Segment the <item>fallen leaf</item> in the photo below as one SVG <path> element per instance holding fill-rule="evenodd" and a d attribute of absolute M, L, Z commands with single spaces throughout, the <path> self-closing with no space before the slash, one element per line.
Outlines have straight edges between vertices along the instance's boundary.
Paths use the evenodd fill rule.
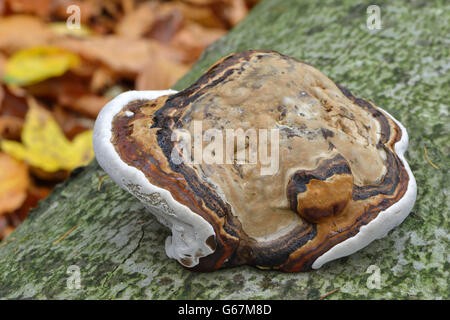
<path fill-rule="evenodd" d="M 93 128 L 94 124 L 94 120 L 90 118 L 87 118 L 77 113 L 67 109 L 57 104 L 53 109 L 52 113 L 55 119 L 64 132 L 65 136 L 70 140 L 71 140 L 77 135 L 85 131 Z"/>
<path fill-rule="evenodd" d="M 19 95 L 19 96 L 9 90 L 9 88 L 4 88 L 2 85 L 3 96 L 0 103 L 0 116 L 12 116 L 24 119 L 26 114 L 28 110 L 28 106 L 27 102 L 25 98 Z"/>
<path fill-rule="evenodd" d="M 123 17 L 116 26 L 115 31 L 117 35 L 129 38 L 139 38 L 151 29 L 155 21 L 155 12 L 156 2 L 144 2 L 138 6 L 135 10 L 130 12 Z"/>
<path fill-rule="evenodd" d="M 90 90 L 93 92 L 99 92 L 105 88 L 114 85 L 117 81 L 117 77 L 113 71 L 109 68 L 105 66 L 100 66 L 93 72 L 92 77 L 90 84 Z"/>
<path fill-rule="evenodd" d="M 6 0 L 7 4 L 12 12 L 17 13 L 23 13 L 34 14 L 39 16 L 43 18 L 47 18 L 50 13 L 51 4 L 52 0 Z"/>
<path fill-rule="evenodd" d="M 122 9 L 123 9 L 125 15 L 126 15 L 132 12 L 135 8 L 135 0 L 121 0 Z"/>
<path fill-rule="evenodd" d="M 244 0 L 228 0 L 218 6 L 218 13 L 221 17 L 227 21 L 230 26 L 234 26 L 244 19 L 248 13 L 248 9 L 246 4 Z"/>
<path fill-rule="evenodd" d="M 22 143 L 8 140 L 2 140 L 0 144 L 2 150 L 18 159 L 24 160 L 30 165 L 41 169 L 47 172 L 55 172 L 59 170 L 71 170 L 81 165 L 85 165 L 93 158 L 92 135 L 91 129 L 78 135 L 71 141 L 66 138 L 63 132 L 49 112 L 39 106 L 34 100 L 30 99 L 30 108 L 27 114 L 26 119 L 22 133 Z"/>
<path fill-rule="evenodd" d="M 14 210 L 20 207 L 26 198 L 27 190 L 29 183 L 30 183 L 28 173 L 27 165 L 4 153 L 0 153 L 0 215 Z"/>
<path fill-rule="evenodd" d="M 158 57 L 155 58 L 147 62 L 143 67 L 136 79 L 136 90 L 163 90 L 172 87 L 190 68 L 190 66 L 168 60 Z"/>
<path fill-rule="evenodd" d="M 259 0 L 246 0 L 247 7 L 250 9 L 251 9 L 257 4 L 261 1 Z"/>
<path fill-rule="evenodd" d="M 106 97 L 93 94 L 87 94 L 81 96 L 77 98 L 69 104 L 64 105 L 68 108 L 79 113 L 83 114 L 95 119 L 100 111 L 103 107 L 110 99 Z"/>
<path fill-rule="evenodd" d="M 201 6 L 210 5 L 216 2 L 222 1 L 224 0 L 183 0 L 189 5 L 199 5 Z"/>
<path fill-rule="evenodd" d="M 2 86 L 0 86 L 0 138 L 15 140 L 19 140 L 20 136 L 23 126 L 25 115 L 28 109 L 28 106 L 24 98 L 15 96 L 8 90 Z"/>
<path fill-rule="evenodd" d="M 43 199 L 49 195 L 51 191 L 50 187 L 44 186 L 36 186 L 32 179 L 30 179 L 30 183 L 27 189 L 27 194 L 26 198 L 22 204 L 19 208 L 11 212 L 0 215 L 0 220 L 4 217 L 6 223 L 3 227 L 9 227 L 13 229 L 19 225 L 28 215 L 30 209 L 36 207 L 39 200 Z M 53 188 L 54 183 L 46 183 Z M 1 237 L 1 225 L 0 227 L 0 239 Z"/>
<path fill-rule="evenodd" d="M 22 50 L 14 54 L 7 60 L 3 77 L 3 81 L 10 85 L 17 85 L 21 86 L 36 83 L 51 77 L 59 76 L 65 73 L 65 72 L 79 63 L 79 59 L 77 55 L 71 52 L 55 47 L 36 47 Z"/>
<path fill-rule="evenodd" d="M 116 21 L 120 20 L 122 14 L 120 9 L 116 2 L 114 1 L 100 1 L 104 11 L 107 13 L 105 16 L 109 16 L 108 15 L 112 17 L 114 21 Z"/>
<path fill-rule="evenodd" d="M 227 30 L 220 29 L 206 28 L 198 24 L 193 22 L 189 22 L 174 36 L 169 45 L 173 48 L 184 52 L 186 60 L 185 61 L 190 63 L 194 62 L 198 59 L 205 48 L 214 42 L 225 34 Z"/>
<path fill-rule="evenodd" d="M 55 40 L 54 44 L 61 47 L 78 54 L 84 59 L 102 63 L 121 75 L 133 78 L 138 74 L 144 64 L 159 50 L 163 50 L 159 44 L 154 41 L 146 39 L 132 39 L 115 36 L 105 36 L 103 37 L 90 37 L 85 39 L 63 38 Z"/>
<path fill-rule="evenodd" d="M 31 16 L 21 15 L 11 15 L 13 16 L 3 17 L 0 20 L 0 49 L 6 53 L 11 54 L 19 50 L 35 46 L 43 45 L 49 42 L 50 38 L 52 37 L 52 33 L 44 23 L 39 18 Z"/>
<path fill-rule="evenodd" d="M 50 30 L 56 35 L 63 36 L 65 35 L 79 37 L 86 37 L 92 35 L 92 31 L 89 27 L 80 24 L 80 28 L 68 28 L 66 22 L 54 22 L 48 24 Z"/>
<path fill-rule="evenodd" d="M 171 10 L 164 14 L 160 12 L 157 16 L 153 27 L 150 33 L 150 37 L 156 40 L 161 43 L 166 43 L 170 41 L 177 31 L 181 29 L 184 23 L 184 17 L 182 11 L 174 6 Z"/>
<path fill-rule="evenodd" d="M 12 213 L 22 222 L 27 216 L 30 209 L 36 207 L 38 203 L 38 201 L 45 198 L 49 195 L 51 191 L 50 187 L 46 186 L 37 186 L 32 180 L 27 190 L 27 196 L 21 207 L 16 210 Z M 51 184 L 49 185 L 52 187 L 55 185 Z"/>
<path fill-rule="evenodd" d="M 225 29 L 227 26 L 225 22 L 220 19 L 214 11 L 212 4 L 218 0 L 214 0 L 204 5 L 199 4 L 197 5 L 193 5 L 189 3 L 181 2 L 170 2 L 162 3 L 158 8 L 159 11 L 162 12 L 173 10 L 175 8 L 179 9 L 183 14 L 186 20 L 198 23 L 203 26 L 209 28 L 216 28 Z"/>
<path fill-rule="evenodd" d="M 1 241 L 9 235 L 7 228 L 8 226 L 8 222 L 6 217 L 2 215 L 0 215 L 0 241 Z M 4 242 L 0 244 L 0 247 L 4 245 L 5 245 L 6 242 Z"/>
<path fill-rule="evenodd" d="M 42 181 L 51 182 L 60 182 L 66 179 L 70 176 L 70 171 L 66 170 L 60 170 L 53 172 L 51 172 L 45 171 L 37 167 L 30 166 L 29 169 L 31 176 L 35 177 L 40 180 Z"/>
<path fill-rule="evenodd" d="M 14 230 L 14 228 L 8 225 L 3 228 L 2 227 L 1 220 L 0 222 L 0 240 L 1 240 L 8 237 Z M 7 241 L 3 242 L 2 243 L 0 246 L 2 246 L 4 244 L 8 243 L 8 239 Z M 6 217 L 4 220 L 5 221 L 7 221 Z"/>
<path fill-rule="evenodd" d="M 4 55 L 0 52 L 0 78 L 2 78 L 4 72 L 4 68 L 7 60 L 6 56 Z"/>
<path fill-rule="evenodd" d="M 23 119 L 17 117 L 11 116 L 0 116 L 0 138 L 15 140 L 21 139 L 20 138 L 21 132 L 23 128 Z"/>
<path fill-rule="evenodd" d="M 90 92 L 90 88 L 89 78 L 77 76 L 71 72 L 68 72 L 61 77 L 51 78 L 36 84 L 25 87 L 28 93 L 35 97 L 43 99 L 56 101 L 56 103 L 73 111 L 77 112 L 95 119 L 99 111 L 109 99 L 109 98 L 97 95 Z"/>

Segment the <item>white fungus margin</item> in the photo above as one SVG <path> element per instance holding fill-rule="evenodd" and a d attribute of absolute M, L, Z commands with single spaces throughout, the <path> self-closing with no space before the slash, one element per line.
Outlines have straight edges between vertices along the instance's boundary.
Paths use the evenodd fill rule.
<path fill-rule="evenodd" d="M 166 253 L 169 257 L 177 260 L 182 264 L 188 267 L 193 267 L 199 263 L 199 258 L 209 255 L 215 251 L 205 243 L 208 238 L 215 235 L 214 229 L 204 218 L 193 212 L 186 206 L 176 201 L 168 190 L 163 189 L 151 184 L 143 172 L 134 167 L 130 166 L 121 159 L 111 142 L 112 132 L 111 133 L 113 117 L 118 113 L 130 102 L 136 100 L 152 100 L 164 95 L 178 93 L 173 90 L 164 90 L 160 91 L 130 91 L 122 93 L 105 105 L 100 112 L 95 123 L 93 137 L 94 150 L 97 160 L 100 165 L 120 187 L 137 196 L 141 201 L 160 222 L 172 230 L 172 235 L 167 238 L 165 244 Z M 149 198 L 157 199 L 157 201 L 151 200 Z"/>

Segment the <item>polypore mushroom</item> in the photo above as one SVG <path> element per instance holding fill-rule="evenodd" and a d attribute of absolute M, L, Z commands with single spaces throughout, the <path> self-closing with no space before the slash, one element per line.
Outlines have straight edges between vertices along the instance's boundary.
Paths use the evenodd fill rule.
<path fill-rule="evenodd" d="M 275 269 L 292 272 L 319 268 L 326 262 L 348 255 L 364 247 L 402 222 L 412 209 L 416 195 L 415 180 L 403 155 L 408 145 L 408 136 L 404 127 L 384 110 L 365 100 L 355 97 L 346 89 L 336 84 L 310 65 L 272 51 L 246 51 L 230 55 L 216 63 L 195 83 L 183 91 L 132 91 L 121 94 L 103 108 L 96 121 L 94 132 L 94 150 L 99 163 L 115 182 L 139 199 L 173 233 L 166 241 L 166 254 L 188 268 L 204 271 L 245 264 L 264 269 Z M 224 133 L 239 129 L 244 133 L 243 148 L 232 137 L 231 150 L 227 141 L 222 145 L 217 141 L 228 136 Z M 255 154 L 252 145 L 255 141 L 260 144 L 266 143 L 266 160 L 269 153 L 276 161 L 275 166 L 264 161 L 260 148 Z M 258 156 L 255 162 L 235 158 L 241 151 Z M 195 138 L 200 134 L 200 140 L 188 145 L 182 135 Z M 225 161 L 212 161 L 224 155 Z M 267 130 L 266 135 L 252 136 Z M 263 172 L 269 166 L 275 170 Z"/>

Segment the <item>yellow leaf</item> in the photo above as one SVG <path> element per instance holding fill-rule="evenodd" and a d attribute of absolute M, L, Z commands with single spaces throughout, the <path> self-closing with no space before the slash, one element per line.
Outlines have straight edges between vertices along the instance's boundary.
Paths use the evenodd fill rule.
<path fill-rule="evenodd" d="M 10 156 L 4 153 L 0 153 L 0 215 L 4 213 L 13 211 L 21 206 L 26 197 L 29 183 L 28 169 L 25 163 L 16 160 Z"/>
<path fill-rule="evenodd" d="M 63 74 L 71 68 L 77 65 L 80 61 L 79 57 L 75 54 L 69 51 L 56 47 L 46 46 L 48 47 L 37 47 L 21 50 L 12 55 L 7 61 L 5 67 L 5 71 L 3 77 L 4 82 L 11 85 L 27 85 L 36 83 L 51 77 L 59 76 Z"/>
<path fill-rule="evenodd" d="M 55 172 L 59 170 L 71 170 L 79 166 L 87 164 L 94 157 L 92 141 L 92 130 L 86 131 L 78 135 L 71 142 L 67 139 L 61 129 L 48 111 L 36 105 L 36 103 L 30 103 L 30 108 L 26 116 L 25 122 L 21 137 L 22 143 L 6 140 L 1 141 L 1 149 L 5 152 L 28 163 L 32 166 L 37 167 L 47 172 Z"/>
<path fill-rule="evenodd" d="M 50 30 L 56 34 L 59 35 L 67 35 L 79 37 L 86 37 L 91 35 L 92 33 L 91 29 L 86 26 L 80 24 L 80 28 L 68 28 L 66 22 L 51 22 L 53 23 L 49 23 Z"/>

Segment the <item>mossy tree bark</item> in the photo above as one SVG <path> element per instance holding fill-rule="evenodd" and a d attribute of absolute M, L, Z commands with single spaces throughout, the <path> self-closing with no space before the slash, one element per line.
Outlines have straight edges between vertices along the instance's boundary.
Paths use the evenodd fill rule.
<path fill-rule="evenodd" d="M 368 30 L 366 23 L 368 16 L 366 11 L 372 1 L 331 0 L 327 1 L 267 0 L 255 7 L 249 16 L 226 36 L 211 46 L 188 74 L 174 88 L 183 89 L 193 82 L 211 64 L 228 53 L 250 49 L 270 49 L 298 58 L 315 66 L 336 82 L 346 87 L 359 97 L 367 98 L 388 111 L 405 125 L 410 134 L 410 145 L 407 156 L 418 183 L 418 198 L 414 210 L 401 226 L 354 255 L 329 263 L 320 270 L 308 273 L 289 274 L 243 267 L 202 274 L 187 271 L 176 262 L 167 258 L 164 251 L 164 241 L 168 233 L 131 195 L 119 189 L 94 161 L 88 167 L 78 169 L 30 214 L 29 218 L 0 245 L 0 298 L 20 298 L 181 299 L 229 299 L 233 298 L 316 299 L 339 287 L 328 299 L 357 298 L 413 298 L 448 299 L 448 220 L 449 206 L 447 198 L 449 176 L 445 167 L 449 162 L 449 48 L 448 33 L 450 5 L 444 1 L 380 1 L 382 30 Z M 79 269 L 80 287 L 70 280 Z M 379 272 L 380 282 L 373 281 Z M 432 161 L 440 170 L 432 166 L 428 161 Z"/>

